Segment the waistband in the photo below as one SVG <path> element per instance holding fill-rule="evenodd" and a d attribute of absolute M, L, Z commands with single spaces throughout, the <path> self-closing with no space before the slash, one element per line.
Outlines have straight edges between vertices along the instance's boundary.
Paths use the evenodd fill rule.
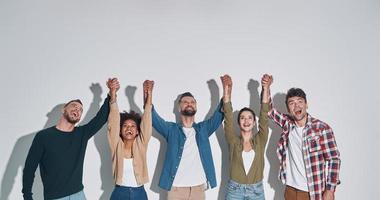
<path fill-rule="evenodd" d="M 241 184 L 232 180 L 231 181 L 230 179 L 228 184 L 236 187 L 258 187 L 263 185 L 262 181 L 258 182 L 254 184 Z"/>

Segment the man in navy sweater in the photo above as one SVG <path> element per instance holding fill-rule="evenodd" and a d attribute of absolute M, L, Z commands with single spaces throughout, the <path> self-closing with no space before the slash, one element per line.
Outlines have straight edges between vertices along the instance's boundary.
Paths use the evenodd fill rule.
<path fill-rule="evenodd" d="M 30 148 L 25 164 L 23 172 L 23 196 L 25 200 L 32 200 L 32 189 L 36 168 L 40 166 L 40 173 L 44 188 L 44 199 L 55 199 L 64 200 L 69 199 L 82 200 L 86 200 L 83 190 L 84 187 L 82 182 L 83 172 L 83 166 L 86 149 L 88 141 L 92 136 L 100 130 L 107 120 L 109 112 L 109 103 L 115 101 L 117 95 L 108 95 L 100 109 L 94 118 L 88 123 L 82 126 L 75 126 L 80 120 L 83 112 L 82 103 L 79 99 L 69 101 L 64 107 L 62 115 L 57 125 L 40 131 L 36 135 Z M 115 87 L 119 86 L 118 80 L 115 78 L 107 80 L 107 86 L 110 90 Z"/>

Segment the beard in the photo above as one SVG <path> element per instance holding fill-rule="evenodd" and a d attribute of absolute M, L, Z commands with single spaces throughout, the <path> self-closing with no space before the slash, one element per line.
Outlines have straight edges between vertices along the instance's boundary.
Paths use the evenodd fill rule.
<path fill-rule="evenodd" d="M 75 125 L 75 124 L 79 122 L 80 119 L 79 118 L 77 119 L 70 117 L 70 115 L 66 112 L 64 112 L 64 118 L 70 123 Z"/>
<path fill-rule="evenodd" d="M 191 117 L 195 115 L 196 114 L 196 110 L 185 109 L 181 111 L 181 114 L 185 116 Z"/>

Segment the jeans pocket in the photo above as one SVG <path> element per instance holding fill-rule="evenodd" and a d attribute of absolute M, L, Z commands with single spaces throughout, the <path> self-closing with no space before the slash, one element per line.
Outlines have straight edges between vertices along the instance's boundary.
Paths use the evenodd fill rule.
<path fill-rule="evenodd" d="M 260 197 L 264 197 L 264 188 L 262 183 L 258 184 L 258 185 L 254 187 L 254 192 L 253 190 L 254 196 L 255 196 L 259 197 L 256 199 L 263 199 Z"/>

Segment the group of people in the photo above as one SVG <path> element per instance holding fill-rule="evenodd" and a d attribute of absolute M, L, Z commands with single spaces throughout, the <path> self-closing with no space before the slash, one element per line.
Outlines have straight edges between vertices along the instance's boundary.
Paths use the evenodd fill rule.
<path fill-rule="evenodd" d="M 112 168 L 115 187 L 110 198 L 111 200 L 148 199 L 144 186 L 149 180 L 147 161 L 147 150 L 153 127 L 168 143 L 159 183 L 160 188 L 168 191 L 167 199 L 172 200 L 205 200 L 205 190 L 216 187 L 217 183 L 209 138 L 224 121 L 224 131 L 229 150 L 229 181 L 227 187 L 226 200 L 250 199 L 257 200 L 265 199 L 263 184 L 264 156 L 269 131 L 268 118 L 283 128 L 277 149 L 277 154 L 280 161 L 279 178 L 286 185 L 284 196 L 286 200 L 333 200 L 336 187 L 339 183 L 340 157 L 332 129 L 329 125 L 313 117 L 307 112 L 308 106 L 305 92 L 299 88 L 292 88 L 287 91 L 285 103 L 289 114 L 282 113 L 271 106 L 270 87 L 274 78 L 266 73 L 262 77 L 261 107 L 257 124 L 255 112 L 250 108 L 244 107 L 238 112 L 237 123 L 240 132 L 235 134 L 231 96 L 233 83 L 229 75 L 222 76 L 223 94 L 222 99 L 211 117 L 203 122 L 195 122 L 195 115 L 197 111 L 197 101 L 189 91 L 180 95 L 178 102 L 180 121 L 176 123 L 164 120 L 157 112 L 152 102 L 154 81 L 148 80 L 144 81 L 143 86 L 144 111 L 141 116 L 133 111 L 120 113 L 117 101 L 117 93 L 120 88 L 119 79 L 113 78 L 106 81 L 109 92 L 96 116 L 88 123 L 82 126 L 76 126 L 83 112 L 82 103 L 79 99 L 69 101 L 64 106 L 61 117 L 57 125 L 40 131 L 36 134 L 28 154 L 23 172 L 23 196 L 25 200 L 33 199 L 32 189 L 36 168 L 39 166 L 44 189 L 44 198 L 59 200 L 86 200 L 82 182 L 84 158 L 88 140 L 101 129 L 108 120 L 108 142 L 111 150 Z M 255 131 L 258 123 L 258 132 Z"/>

